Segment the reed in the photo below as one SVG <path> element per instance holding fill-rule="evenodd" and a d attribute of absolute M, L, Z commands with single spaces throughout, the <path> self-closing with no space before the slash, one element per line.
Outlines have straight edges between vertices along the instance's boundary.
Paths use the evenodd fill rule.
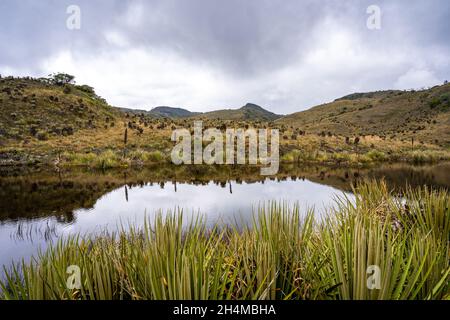
<path fill-rule="evenodd" d="M 148 219 L 143 228 L 123 227 L 117 233 L 91 237 L 74 236 L 60 241 L 46 251 L 41 253 L 30 262 L 4 267 L 4 280 L 0 283 L 2 299 L 178 299 L 186 300 L 225 299 L 448 299 L 450 286 L 449 243 L 450 226 L 449 197 L 448 192 L 424 188 L 407 190 L 404 194 L 398 195 L 389 190 L 383 182 L 360 183 L 355 189 L 356 198 L 337 197 L 335 206 L 321 219 L 316 218 L 312 209 L 305 213 L 300 211 L 299 206 L 273 202 L 259 208 L 254 214 L 253 222 L 247 226 L 220 226 L 208 227 L 203 217 L 186 219 L 182 212 L 156 216 L 153 220 Z M 81 267 L 81 289 L 68 289 L 66 269 L 72 264 Z M 380 289 L 368 287 L 368 267 L 376 265 L 380 272 Z"/>

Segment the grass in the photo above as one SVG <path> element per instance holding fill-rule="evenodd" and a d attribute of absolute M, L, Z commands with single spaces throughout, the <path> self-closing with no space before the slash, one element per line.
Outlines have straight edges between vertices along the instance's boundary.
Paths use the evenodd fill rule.
<path fill-rule="evenodd" d="M 449 255 L 450 214 L 448 209 L 450 200 L 447 192 L 423 188 L 407 190 L 400 198 L 389 191 L 384 183 L 369 182 L 358 185 L 356 200 L 337 197 L 337 205 L 321 220 L 315 218 L 313 210 L 304 215 L 297 206 L 290 206 L 284 203 L 270 203 L 255 212 L 252 226 L 222 226 L 208 227 L 201 216 L 185 221 L 182 213 L 157 216 L 154 220 L 146 222 L 143 228 L 125 227 L 118 233 L 102 235 L 94 238 L 77 236 L 62 240 L 30 262 L 4 268 L 5 279 L 0 285 L 2 299 L 448 299 L 450 274 Z M 69 265 L 78 265 L 81 271 L 81 289 L 68 289 L 66 283 L 66 270 Z M 367 267 L 377 265 L 380 271 L 380 289 L 369 290 L 367 286 Z"/>
<path fill-rule="evenodd" d="M 117 126 L 105 128 L 100 126 L 94 129 L 80 129 L 67 136 L 56 136 L 52 134 L 47 134 L 44 139 L 38 139 L 38 136 L 23 140 L 9 140 L 0 144 L 0 155 L 4 160 L 0 160 L 0 164 L 23 164 L 32 163 L 50 164 L 54 163 L 60 153 L 66 155 L 58 165 L 101 167 L 102 159 L 87 159 L 95 156 L 101 158 L 101 154 L 113 150 L 120 159 L 109 163 L 108 166 L 121 167 L 126 165 L 170 162 L 169 156 L 174 144 L 170 139 L 171 132 L 170 124 L 160 130 L 155 123 L 151 128 L 145 128 L 144 134 L 140 134 L 135 130 L 128 130 L 128 144 L 124 146 L 124 128 L 117 119 Z M 376 136 L 360 136 L 360 142 L 355 146 L 353 136 L 348 143 L 345 136 L 323 136 L 315 134 L 295 135 L 295 130 L 288 128 L 284 131 L 280 131 L 280 162 L 291 163 L 334 164 L 357 166 L 387 162 L 433 163 L 450 160 L 450 152 L 447 148 L 443 148 L 430 143 L 416 143 L 412 145 L 410 141 L 387 137 L 383 138 Z M 210 120 L 203 125 L 206 127 L 221 127 L 223 122 Z M 243 123 L 230 124 L 231 127 L 242 127 L 249 124 Z M 179 122 L 178 126 L 183 127 L 192 123 Z M 288 139 L 281 138 L 286 135 Z"/>
<path fill-rule="evenodd" d="M 410 141 L 404 141 L 396 139 L 387 138 L 383 138 L 376 136 L 361 136 L 358 144 L 354 144 L 352 138 L 348 143 L 345 136 L 323 136 L 311 134 L 306 135 L 299 136 L 294 139 L 281 140 L 280 151 L 281 157 L 281 161 L 287 163 L 300 163 L 305 164 L 309 163 L 328 164 L 335 164 L 351 166 L 361 166 L 380 163 L 391 162 L 402 162 L 419 164 L 430 163 L 436 163 L 450 160 L 450 150 L 438 147 L 432 144 L 422 143 L 416 143 L 413 147 Z"/>
<path fill-rule="evenodd" d="M 284 163 L 315 164 L 359 166 L 364 166 L 388 162 L 404 162 L 417 164 L 434 163 L 450 160 L 450 152 L 437 148 L 432 145 L 418 145 L 412 148 L 410 143 L 391 140 L 383 140 L 372 136 L 361 137 L 359 145 L 347 144 L 344 136 L 323 137 L 311 134 L 302 136 L 294 140 L 281 140 L 280 151 L 281 156 L 280 161 Z M 91 151 L 81 152 L 65 152 L 61 165 L 66 166 L 85 166 L 102 169 L 103 157 L 109 158 L 106 168 L 159 163 L 171 163 L 169 156 L 173 145 L 165 135 L 170 131 L 165 131 L 152 134 L 147 137 L 133 135 L 131 139 L 135 143 L 126 148 L 122 145 L 120 132 L 112 134 L 103 141 L 103 145 L 95 149 L 103 150 L 95 154 Z M 95 135 L 86 140 L 84 150 L 90 150 L 94 147 L 87 147 L 90 143 L 94 143 Z M 108 141 L 113 137 L 117 138 L 113 141 Z M 53 147 L 58 150 L 60 146 Z M 115 154 L 110 150 L 115 149 Z M 110 130 L 114 132 L 115 128 Z"/>
<path fill-rule="evenodd" d="M 64 152 L 61 156 L 59 165 L 65 167 L 86 167 L 98 169 L 125 168 L 134 165 L 146 165 L 166 163 L 168 161 L 160 151 L 152 151 L 150 152 L 139 149 L 133 150 L 129 152 L 124 151 L 119 152 L 108 149 L 97 154 L 92 152 L 82 153 L 78 153 Z"/>

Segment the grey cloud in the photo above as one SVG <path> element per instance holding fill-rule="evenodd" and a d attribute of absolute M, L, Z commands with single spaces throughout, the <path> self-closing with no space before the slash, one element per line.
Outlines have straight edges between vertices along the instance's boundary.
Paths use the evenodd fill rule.
<path fill-rule="evenodd" d="M 447 23 L 450 16 L 450 2 L 443 0 L 419 1 L 391 1 L 275 0 L 160 0 L 81 0 L 41 0 L 1 0 L 0 5 L 0 74 L 2 67 L 14 70 L 28 70 L 35 74 L 42 72 L 42 61 L 49 59 L 63 50 L 69 50 L 83 64 L 83 58 L 100 56 L 104 53 L 120 53 L 125 48 L 111 44 L 104 36 L 109 32 L 117 32 L 127 41 L 126 49 L 137 48 L 147 51 L 156 50 L 177 55 L 199 69 L 208 68 L 219 72 L 235 85 L 222 93 L 224 97 L 233 89 L 233 96 L 210 101 L 204 108 L 223 101 L 239 104 L 252 100 L 280 112 L 295 111 L 355 90 L 373 90 L 393 87 L 402 83 L 415 83 L 404 79 L 409 75 L 426 75 L 429 82 L 449 78 L 450 36 Z M 311 66 L 311 55 L 339 35 L 351 33 L 353 48 L 343 48 L 349 51 L 349 58 L 339 57 L 340 52 L 333 52 L 320 63 Z M 82 30 L 75 32 L 65 29 L 66 9 L 69 4 L 78 4 L 82 10 Z M 382 12 L 382 30 L 372 31 L 366 28 L 366 7 L 372 4 L 380 5 Z M 164 83 L 165 88 L 174 95 L 185 97 L 187 106 L 195 104 L 187 92 L 178 92 L 176 83 L 170 91 L 170 83 Z M 145 97 L 128 99 L 128 107 L 145 103 Z M 116 83 L 123 93 L 128 84 Z M 150 90 L 148 100 L 155 101 Z M 281 83 L 276 83 L 277 77 L 281 77 Z M 387 61 L 375 61 L 379 57 Z M 330 65 L 327 60 L 337 62 Z M 149 73 L 149 77 L 158 77 Z"/>
<path fill-rule="evenodd" d="M 125 1 L 111 0 L 80 1 L 64 0 L 60 1 L 54 0 L 41 1 L 29 0 L 2 0 L 0 4 L 0 65 L 5 64 L 12 67 L 21 67 L 26 66 L 33 69 L 40 60 L 49 56 L 62 48 L 71 48 L 81 51 L 95 49 L 102 41 L 101 31 L 109 27 L 113 16 L 127 8 Z M 83 27 L 77 34 L 66 29 L 66 21 L 68 16 L 66 12 L 67 6 L 77 3 L 82 9 Z"/>

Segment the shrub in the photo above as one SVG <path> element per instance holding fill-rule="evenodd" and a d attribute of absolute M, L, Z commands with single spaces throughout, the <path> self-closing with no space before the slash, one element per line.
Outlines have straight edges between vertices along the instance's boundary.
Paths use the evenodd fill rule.
<path fill-rule="evenodd" d="M 298 150 L 293 150 L 291 151 L 286 153 L 281 156 L 281 161 L 290 163 L 298 161 L 300 158 L 300 154 L 302 153 Z"/>
<path fill-rule="evenodd" d="M 66 85 L 65 87 L 64 85 L 63 93 L 66 94 L 70 94 L 71 92 L 72 91 L 70 86 Z"/>
<path fill-rule="evenodd" d="M 134 150 L 130 152 L 129 152 L 127 156 L 132 160 L 136 161 L 137 160 L 144 161 L 144 162 L 148 160 L 148 152 L 144 151 L 140 149 L 136 149 L 138 150 Z"/>
<path fill-rule="evenodd" d="M 34 136 L 38 133 L 38 127 L 34 125 L 30 127 L 30 134 Z"/>
<path fill-rule="evenodd" d="M 78 165 L 84 166 L 84 165 L 88 166 L 92 164 L 97 156 L 96 154 L 90 152 L 88 153 L 74 153 L 64 152 L 62 155 L 63 159 L 67 161 L 69 165 L 80 166 Z"/>
<path fill-rule="evenodd" d="M 36 134 L 36 138 L 39 140 L 44 141 L 48 140 L 48 133 L 45 131 L 38 131 Z"/>
<path fill-rule="evenodd" d="M 416 164 L 429 163 L 433 163 L 439 161 L 439 160 L 447 158 L 447 156 L 441 152 L 429 150 L 416 150 L 407 154 L 408 160 Z"/>
<path fill-rule="evenodd" d="M 92 164 L 92 166 L 96 168 L 105 169 L 117 167 L 120 165 L 120 161 L 119 157 L 115 152 L 111 150 L 107 150 L 95 158 Z"/>
<path fill-rule="evenodd" d="M 148 156 L 148 161 L 155 162 L 160 162 L 164 159 L 164 155 L 159 151 L 152 151 L 154 152 L 149 152 L 147 158 Z"/>
<path fill-rule="evenodd" d="M 372 150 L 368 152 L 366 154 L 369 159 L 373 161 L 382 161 L 386 160 L 386 155 L 381 151 L 376 150 Z"/>
<path fill-rule="evenodd" d="M 429 104 L 430 108 L 434 108 L 438 106 L 441 102 L 439 98 L 435 97 L 429 102 Z"/>
<path fill-rule="evenodd" d="M 91 95 L 96 95 L 94 88 L 90 86 L 86 85 L 77 85 L 76 88 L 80 90 L 81 91 L 82 91 Z"/>

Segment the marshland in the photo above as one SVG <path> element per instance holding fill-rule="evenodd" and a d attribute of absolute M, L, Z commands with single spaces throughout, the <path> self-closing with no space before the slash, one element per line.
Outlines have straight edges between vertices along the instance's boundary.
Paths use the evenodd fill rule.
<path fill-rule="evenodd" d="M 1 179 L 0 232 L 2 254 L 1 295 L 2 299 L 443 299 L 448 298 L 450 273 L 449 256 L 449 163 L 436 165 L 416 166 L 402 164 L 353 169 L 312 166 L 283 165 L 276 177 L 261 177 L 257 167 L 200 166 L 196 167 L 158 166 L 138 169 L 98 171 L 87 169 L 57 171 L 9 168 Z M 68 289 L 66 268 L 73 265 L 79 266 L 82 276 L 80 289 Z M 381 274 L 379 289 L 369 290 L 367 268 L 374 265 L 379 266 Z"/>
<path fill-rule="evenodd" d="M 445 0 L 403 2 L 391 0 L 369 1 L 199 1 L 83 1 L 33 1 L 2 0 L 0 6 L 0 300 L 450 300 L 450 42 L 448 29 L 450 2 Z"/>

